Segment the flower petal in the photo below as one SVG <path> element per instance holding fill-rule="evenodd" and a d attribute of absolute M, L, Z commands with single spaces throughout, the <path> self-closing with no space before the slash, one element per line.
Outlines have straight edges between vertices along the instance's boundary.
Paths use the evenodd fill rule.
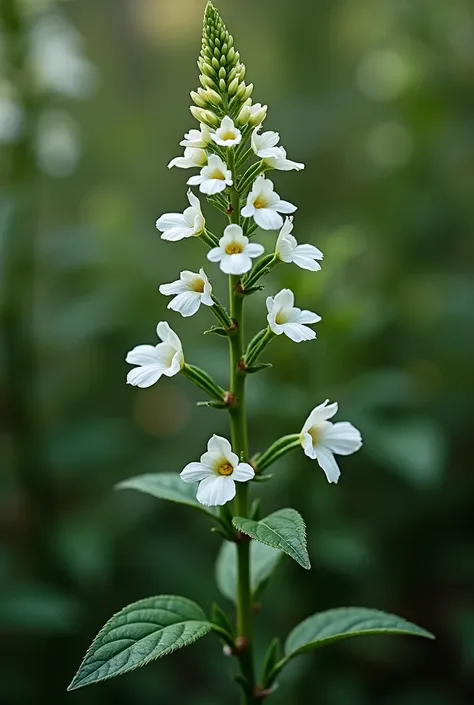
<path fill-rule="evenodd" d="M 142 388 L 148 388 L 157 382 L 164 372 L 163 366 L 157 363 L 158 364 L 137 367 L 129 371 L 127 375 L 127 382 L 128 384 Z"/>
<path fill-rule="evenodd" d="M 157 229 L 163 232 L 164 231 L 177 226 L 182 227 L 187 227 L 187 222 L 183 214 L 173 213 L 165 213 L 157 219 L 156 224 L 155 223 Z"/>
<path fill-rule="evenodd" d="M 264 253 L 264 246 L 258 243 L 250 243 L 246 246 L 245 250 L 245 254 L 252 258 L 254 258 L 258 257 Z"/>
<path fill-rule="evenodd" d="M 212 434 L 214 435 L 209 439 L 207 446 L 208 452 L 212 454 L 217 458 L 224 458 L 228 460 L 232 452 L 231 444 L 227 439 L 216 434 Z"/>
<path fill-rule="evenodd" d="M 255 475 L 255 472 L 251 465 L 247 463 L 239 463 L 235 469 L 232 475 L 232 479 L 239 482 L 245 482 L 252 479 Z"/>
<path fill-rule="evenodd" d="M 325 401 L 314 408 L 309 415 L 303 427 L 303 433 L 307 431 L 312 425 L 319 425 L 331 418 L 338 412 L 338 403 L 334 402 L 330 404 L 328 398 Z"/>
<path fill-rule="evenodd" d="M 200 187 L 200 191 L 208 195 L 213 195 L 220 192 L 224 191 L 226 189 L 227 183 L 226 181 L 219 179 L 207 179 L 202 181 Z M 190 182 L 188 180 L 188 185 Z"/>
<path fill-rule="evenodd" d="M 176 311 L 184 317 L 189 317 L 195 314 L 199 309 L 201 302 L 201 295 L 199 292 L 191 291 L 186 291 L 182 293 L 179 293 L 176 297 L 172 299 L 168 305 L 169 309 Z"/>
<path fill-rule="evenodd" d="M 319 315 L 311 311 L 307 310 L 303 310 L 298 313 L 297 319 L 291 321 L 303 324 L 312 324 L 320 322 L 323 319 Z"/>
<path fill-rule="evenodd" d="M 170 283 L 161 285 L 159 287 L 159 292 L 166 296 L 178 294 L 185 292 L 187 289 L 186 283 L 180 279 Z"/>
<path fill-rule="evenodd" d="M 337 422 L 328 426 L 321 435 L 320 443 L 333 453 L 344 455 L 349 455 L 359 450 L 362 445 L 362 438 L 358 429 L 353 426 L 350 422 Z"/>
<path fill-rule="evenodd" d="M 215 247 L 210 250 L 207 254 L 207 259 L 212 262 L 220 262 L 222 259 L 226 254 L 224 250 L 220 247 Z"/>
<path fill-rule="evenodd" d="M 273 206 L 279 213 L 288 214 L 295 212 L 297 210 L 297 206 L 294 205 L 289 202 L 279 199 Z"/>
<path fill-rule="evenodd" d="M 157 364 L 158 360 L 156 353 L 156 346 L 149 345 L 143 344 L 145 345 L 138 345 L 128 352 L 126 358 L 126 362 L 130 364 L 143 366 L 146 365 L 153 365 Z"/>
<path fill-rule="evenodd" d="M 221 270 L 226 274 L 232 274 L 237 275 L 242 274 L 250 270 L 252 266 L 251 258 L 244 252 L 241 253 L 229 255 L 225 254 L 221 261 L 220 266 Z"/>
<path fill-rule="evenodd" d="M 205 478 L 200 483 L 196 497 L 198 501 L 205 506 L 222 506 L 235 497 L 236 491 L 235 484 L 231 476 L 214 476 Z"/>
<path fill-rule="evenodd" d="M 274 210 L 270 208 L 262 208 L 260 209 L 254 209 L 253 217 L 258 226 L 265 230 L 276 230 L 280 228 L 283 223 L 283 218 Z"/>
<path fill-rule="evenodd" d="M 180 474 L 181 479 L 185 482 L 190 483 L 201 481 L 206 478 L 212 475 L 212 473 L 209 468 L 198 462 L 192 462 L 187 464 Z"/>
<path fill-rule="evenodd" d="M 313 330 L 309 328 L 304 325 L 297 323 L 282 323 L 281 326 L 283 333 L 293 341 L 298 343 L 299 342 L 307 341 L 312 340 L 316 338 L 316 334 Z"/>
<path fill-rule="evenodd" d="M 322 447 L 317 447 L 315 450 L 316 458 L 318 463 L 325 473 L 329 483 L 337 483 L 341 473 L 333 454 L 330 450 Z"/>

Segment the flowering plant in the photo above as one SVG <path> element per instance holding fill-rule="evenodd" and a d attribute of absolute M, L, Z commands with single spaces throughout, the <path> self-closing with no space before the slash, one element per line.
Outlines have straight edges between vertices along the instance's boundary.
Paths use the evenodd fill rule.
<path fill-rule="evenodd" d="M 202 303 L 217 317 L 218 325 L 211 332 L 228 338 L 230 354 L 230 388 L 224 389 L 205 371 L 187 362 L 178 334 L 164 321 L 157 323 L 158 345 L 140 344 L 128 353 L 126 361 L 134 366 L 127 374 L 127 383 L 143 388 L 156 384 L 162 375 L 184 374 L 210 397 L 206 405 L 229 412 L 230 439 L 213 434 L 199 460 L 190 461 L 179 474 L 160 473 L 132 478 L 119 485 L 202 510 L 215 524 L 214 528 L 224 539 L 218 562 L 218 583 L 222 593 L 236 604 L 236 619 L 216 604 L 209 619 L 201 607 L 187 598 L 169 595 L 149 597 L 127 606 L 108 621 L 91 645 L 69 689 L 74 689 L 122 674 L 187 645 L 212 631 L 224 644 L 224 653 L 236 659 L 238 669 L 236 679 L 242 689 L 242 704 L 251 705 L 260 702 L 273 693 L 278 675 L 292 659 L 307 651 L 345 638 L 370 634 L 409 634 L 432 638 L 430 633 L 399 617 L 368 608 L 337 608 L 310 616 L 291 631 L 282 649 L 277 637 L 271 642 L 257 675 L 253 646 L 253 599 L 266 585 L 283 553 L 306 569 L 310 568 L 304 519 L 294 508 L 282 508 L 262 518 L 258 502 L 249 503 L 250 483 L 267 480 L 266 470 L 286 453 L 300 448 L 308 458 L 316 460 L 330 483 L 337 483 L 341 473 L 334 455 L 351 455 L 363 445 L 360 432 L 348 421 L 332 422 L 339 405 L 326 399 L 310 412 L 300 431 L 278 439 L 265 451 L 250 457 L 247 435 L 245 389 L 248 376 L 270 366 L 260 360 L 261 354 L 275 336 L 283 335 L 297 343 L 317 338 L 313 326 L 322 319 L 316 313 L 296 307 L 293 292 L 287 288 L 266 299 L 268 325 L 245 344 L 243 312 L 245 300 L 263 288 L 260 281 L 280 262 L 317 273 L 324 255 L 312 244 L 299 244 L 293 233 L 295 205 L 280 198 L 266 172 L 301 170 L 305 165 L 288 159 L 277 132 L 262 130 L 268 107 L 252 103 L 253 84 L 245 84 L 245 68 L 216 9 L 209 2 L 205 11 L 202 48 L 199 60 L 201 88 L 190 94 L 195 104 L 190 108 L 200 127 L 189 131 L 181 142 L 185 155 L 173 158 L 168 167 L 200 169 L 186 182 L 207 197 L 207 201 L 229 219 L 220 237 L 208 229 L 198 196 L 188 190 L 189 207 L 182 213 L 166 213 L 155 222 L 163 240 L 176 241 L 197 236 L 208 248 L 207 259 L 229 277 L 229 310 L 216 298 L 206 270 L 181 272 L 177 280 L 159 287 L 161 294 L 173 297 L 167 307 L 187 318 L 197 313 Z M 263 246 L 252 239 L 257 229 L 279 231 L 273 252 L 265 255 Z"/>

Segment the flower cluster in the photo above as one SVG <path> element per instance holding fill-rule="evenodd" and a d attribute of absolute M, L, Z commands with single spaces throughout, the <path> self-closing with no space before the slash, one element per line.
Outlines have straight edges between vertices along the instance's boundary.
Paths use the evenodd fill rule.
<path fill-rule="evenodd" d="M 312 244 L 299 244 L 293 233 L 295 205 L 280 197 L 266 172 L 304 170 L 304 164 L 288 159 L 278 132 L 262 129 L 268 107 L 251 101 L 253 86 L 244 84 L 245 68 L 233 46 L 233 41 L 212 6 L 208 6 L 204 25 L 203 46 L 199 60 L 201 88 L 190 94 L 194 103 L 190 110 L 199 123 L 199 129 L 190 129 L 180 141 L 185 153 L 172 159 L 168 166 L 199 171 L 187 179 L 188 186 L 197 188 L 209 203 L 228 217 L 229 223 L 219 235 L 208 230 L 200 198 L 189 189 L 187 195 L 189 206 L 181 213 L 165 213 L 155 222 L 162 239 L 175 242 L 190 237 L 199 237 L 208 248 L 207 260 L 231 278 L 232 298 L 242 300 L 262 287 L 258 282 L 279 263 L 291 264 L 312 272 L 320 270 L 323 253 Z M 333 454 L 347 455 L 359 449 L 362 441 L 359 432 L 348 422 L 332 424 L 329 420 L 337 411 L 337 404 L 325 401 L 311 412 L 300 433 L 279 440 L 252 464 L 239 461 L 248 452 L 242 447 L 232 449 L 227 439 L 214 435 L 199 463 L 189 463 L 180 475 L 185 482 L 199 482 L 197 500 L 207 506 L 223 505 L 236 495 L 235 483 L 251 480 L 285 452 L 299 444 L 307 456 L 317 460 L 330 482 L 337 482 L 340 473 Z M 214 297 L 212 285 L 203 267 L 198 272 L 182 271 L 177 280 L 159 287 L 160 294 L 173 297 L 167 307 L 185 317 L 195 315 L 203 304 L 216 316 L 220 325 L 215 332 L 228 336 L 238 369 L 230 372 L 241 375 L 266 367 L 257 362 L 265 347 L 276 336 L 284 335 L 296 343 L 316 339 L 312 326 L 322 319 L 317 313 L 296 307 L 294 293 L 287 288 L 266 299 L 268 325 L 245 347 L 239 337 L 240 321 L 235 318 L 235 300 L 231 302 L 231 313 Z M 157 382 L 162 375 L 172 376 L 182 372 L 211 396 L 211 405 L 231 410 L 241 402 L 233 384 L 227 393 L 204 371 L 185 363 L 180 338 L 164 321 L 156 329 L 161 342 L 156 345 L 139 345 L 127 354 L 126 361 L 137 366 L 128 373 L 127 383 L 145 388 Z M 278 231 L 273 252 L 265 255 L 264 247 L 252 238 L 258 230 Z"/>

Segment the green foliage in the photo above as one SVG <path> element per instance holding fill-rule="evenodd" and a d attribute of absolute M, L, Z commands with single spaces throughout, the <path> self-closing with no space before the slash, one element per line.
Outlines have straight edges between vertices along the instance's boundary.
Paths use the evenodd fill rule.
<path fill-rule="evenodd" d="M 146 664 L 152 660 L 166 655 L 184 646 L 189 645 L 212 630 L 212 623 L 206 620 L 205 614 L 197 604 L 185 598 L 174 596 L 158 596 L 143 599 L 127 606 L 110 619 L 101 630 L 91 645 L 80 667 L 68 689 L 72 690 L 117 676 L 128 672 Z"/>
<path fill-rule="evenodd" d="M 130 478 L 121 482 L 116 485 L 116 490 L 133 489 L 151 495 L 157 498 L 166 500 L 194 507 L 209 515 L 215 517 L 215 513 L 213 509 L 206 507 L 197 502 L 195 487 L 182 481 L 178 473 L 153 473 Z"/>
<path fill-rule="evenodd" d="M 252 595 L 255 599 L 261 594 L 282 556 L 281 551 L 256 541 L 251 541 L 250 546 L 251 578 Z M 236 563 L 237 549 L 235 543 L 226 541 L 222 545 L 216 561 L 216 578 L 219 589 L 224 596 L 235 603 L 237 596 L 237 582 Z"/>
<path fill-rule="evenodd" d="M 339 640 L 357 636 L 372 635 L 405 635 L 418 636 L 431 639 L 435 638 L 431 633 L 397 616 L 373 609 L 354 607 L 343 607 L 329 610 L 310 616 L 294 628 L 287 638 L 284 649 L 287 658 L 292 658 L 309 650 L 323 646 Z"/>
<path fill-rule="evenodd" d="M 260 521 L 239 517 L 234 517 L 233 522 L 235 528 L 259 542 L 282 551 L 291 557 L 305 569 L 311 568 L 306 542 L 306 529 L 303 518 L 295 509 L 286 508 L 275 512 Z"/>

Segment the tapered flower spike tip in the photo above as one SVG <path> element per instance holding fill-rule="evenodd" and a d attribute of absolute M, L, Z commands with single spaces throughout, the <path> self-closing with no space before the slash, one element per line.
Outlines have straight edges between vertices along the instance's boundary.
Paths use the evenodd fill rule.
<path fill-rule="evenodd" d="M 214 128 L 219 125 L 223 117 L 227 115 L 236 120 L 245 106 L 249 109 L 253 85 L 246 85 L 244 80 L 246 69 L 240 61 L 239 53 L 234 48 L 233 38 L 229 33 L 216 8 L 209 1 L 204 12 L 202 46 L 198 62 L 201 87 L 196 91 L 191 91 L 191 97 L 195 105 L 191 106 L 191 111 L 194 117 L 202 123 Z"/>

